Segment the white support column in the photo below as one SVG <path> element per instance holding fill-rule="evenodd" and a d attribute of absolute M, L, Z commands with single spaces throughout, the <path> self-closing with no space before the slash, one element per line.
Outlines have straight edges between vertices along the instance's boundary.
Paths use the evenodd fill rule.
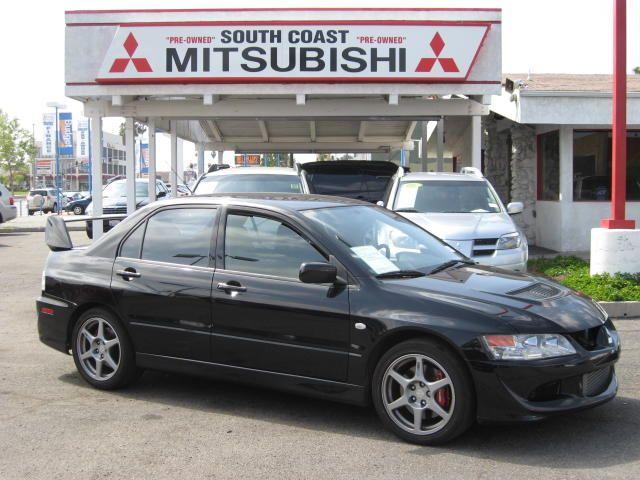
<path fill-rule="evenodd" d="M 197 169 L 197 173 L 198 177 L 202 175 L 204 172 L 204 163 L 205 151 L 204 144 L 200 142 L 197 146 L 198 152 Z"/>
<path fill-rule="evenodd" d="M 481 146 L 481 117 L 477 115 L 471 117 L 471 166 L 481 170 L 482 164 L 481 157 L 482 159 Z"/>
<path fill-rule="evenodd" d="M 103 184 L 102 177 L 103 170 L 102 165 L 102 117 L 98 115 L 93 115 L 90 120 L 91 136 L 92 185 L 91 186 L 92 196 L 93 216 L 100 216 L 103 214 L 102 197 Z M 92 221 L 93 241 L 99 239 L 103 232 L 103 221 Z"/>
<path fill-rule="evenodd" d="M 156 190 L 155 186 L 156 176 L 156 135 L 155 118 L 149 118 L 147 123 L 148 131 L 148 157 L 149 165 L 148 169 L 149 189 L 149 202 L 152 202 L 156 200 Z"/>
<path fill-rule="evenodd" d="M 184 183 L 184 154 L 184 148 L 183 144 L 184 142 L 181 138 L 177 138 L 177 167 L 176 171 L 179 183 Z"/>
<path fill-rule="evenodd" d="M 436 138 L 437 160 L 436 171 L 440 172 L 444 171 L 444 120 L 442 118 L 438 120 L 436 128 Z"/>
<path fill-rule="evenodd" d="M 426 173 L 428 169 L 428 121 L 424 120 L 420 122 L 421 124 L 421 142 L 422 146 L 421 151 L 421 170 Z"/>
<path fill-rule="evenodd" d="M 573 128 L 569 126 L 561 126 L 559 132 L 559 201 L 560 207 L 559 230 L 561 251 L 567 251 L 576 250 L 572 247 L 573 239 L 570 235 L 565 235 L 565 232 L 570 231 L 568 223 L 572 221 L 573 185 Z"/>
<path fill-rule="evenodd" d="M 222 165 L 223 163 L 223 158 L 224 150 L 218 150 L 217 153 L 217 161 L 218 165 Z"/>
<path fill-rule="evenodd" d="M 178 182 L 177 171 L 178 166 L 177 163 L 177 126 L 176 121 L 170 121 L 170 158 L 171 162 L 170 173 L 170 182 L 172 186 L 172 192 L 176 197 L 177 193 L 177 186 Z"/>
<path fill-rule="evenodd" d="M 127 202 L 127 214 L 129 215 L 135 212 L 136 207 L 135 186 L 136 177 L 135 164 L 135 148 L 134 121 L 133 117 L 126 117 L 125 122 L 125 141 L 126 163 L 126 180 Z"/>

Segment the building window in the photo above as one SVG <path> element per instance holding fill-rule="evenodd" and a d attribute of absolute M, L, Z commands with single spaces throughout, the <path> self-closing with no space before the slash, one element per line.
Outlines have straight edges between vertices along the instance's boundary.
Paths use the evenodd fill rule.
<path fill-rule="evenodd" d="M 559 142 L 559 131 L 553 131 L 544 134 L 538 135 L 537 140 L 538 167 L 537 176 L 537 200 L 543 200 L 555 201 L 559 200 L 559 165 L 560 161 Z"/>
<path fill-rule="evenodd" d="M 573 179 L 574 201 L 610 201 L 611 195 L 612 131 L 597 131 L 575 130 L 574 135 Z M 627 172 L 626 191 L 628 200 L 640 200 L 640 131 L 628 131 L 627 136 Z"/>

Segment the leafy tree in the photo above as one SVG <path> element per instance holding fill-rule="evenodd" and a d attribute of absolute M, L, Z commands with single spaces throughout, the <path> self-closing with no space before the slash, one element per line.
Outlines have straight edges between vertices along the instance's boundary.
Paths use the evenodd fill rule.
<path fill-rule="evenodd" d="M 134 135 L 135 133 L 134 143 L 137 138 L 142 135 L 146 132 L 146 125 L 138 121 L 134 121 Z M 125 144 L 125 134 L 126 122 L 121 122 L 119 129 L 119 135 L 121 136 L 123 144 Z"/>
<path fill-rule="evenodd" d="M 640 66 L 638 66 L 633 69 L 633 71 L 634 73 L 640 75 Z"/>
<path fill-rule="evenodd" d="M 32 134 L 21 127 L 17 119 L 10 120 L 7 114 L 0 110 L 0 170 L 6 173 L 8 187 L 11 191 L 15 191 L 18 181 L 24 181 L 28 173 L 28 161 L 32 161 L 36 154 L 35 142 Z"/>

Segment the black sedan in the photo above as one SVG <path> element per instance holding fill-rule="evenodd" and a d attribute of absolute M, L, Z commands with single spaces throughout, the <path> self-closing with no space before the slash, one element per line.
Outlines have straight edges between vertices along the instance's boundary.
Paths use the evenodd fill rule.
<path fill-rule="evenodd" d="M 64 208 L 65 211 L 74 213 L 76 215 L 84 215 L 87 207 L 92 201 L 92 196 L 81 198 L 74 200 L 70 201 Z"/>
<path fill-rule="evenodd" d="M 38 325 L 41 342 L 72 356 L 83 379 L 99 389 L 115 389 L 132 383 L 145 368 L 208 376 L 362 405 L 372 402 L 384 424 L 404 440 L 429 445 L 445 442 L 464 432 L 475 421 L 528 421 L 602 404 L 615 396 L 618 387 L 614 367 L 620 353 L 619 335 L 605 313 L 590 299 L 546 279 L 479 266 L 398 214 L 364 202 L 333 197 L 271 194 L 235 196 L 186 197 L 148 205 L 127 218 L 88 248 L 73 249 L 61 217 L 49 218 L 46 237 L 51 250 L 44 269 L 42 294 L 37 301 Z"/>

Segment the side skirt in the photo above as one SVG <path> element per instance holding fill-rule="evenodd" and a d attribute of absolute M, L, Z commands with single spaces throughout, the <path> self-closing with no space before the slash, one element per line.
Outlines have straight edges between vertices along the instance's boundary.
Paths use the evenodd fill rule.
<path fill-rule="evenodd" d="M 194 375 L 238 383 L 246 383 L 302 395 L 325 399 L 362 406 L 369 405 L 368 391 L 362 386 L 320 379 L 241 367 L 188 359 L 141 353 L 136 353 L 136 359 L 137 367 Z"/>

